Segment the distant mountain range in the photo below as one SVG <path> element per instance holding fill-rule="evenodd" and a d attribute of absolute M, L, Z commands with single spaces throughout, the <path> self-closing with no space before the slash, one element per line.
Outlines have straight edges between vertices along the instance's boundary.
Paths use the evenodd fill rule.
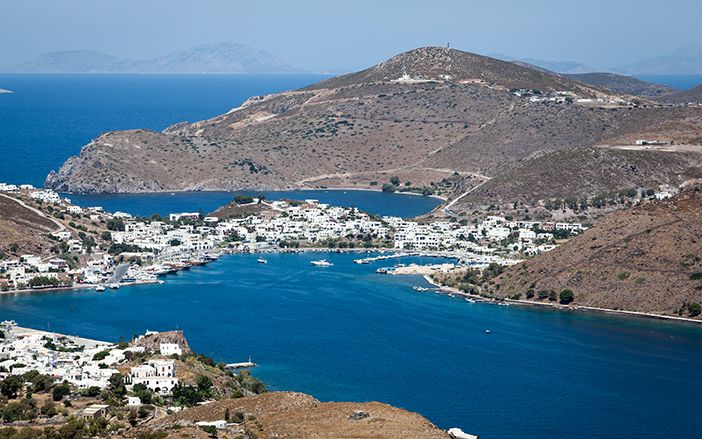
<path fill-rule="evenodd" d="M 516 63 L 520 65 L 529 65 L 561 74 L 569 74 L 600 73 L 604 72 L 608 73 L 662 75 L 702 74 L 702 47 L 689 46 L 679 49 L 669 54 L 663 55 L 624 65 L 610 67 L 602 66 L 592 66 L 576 61 L 553 61 L 530 58 L 519 58 L 508 55 L 496 53 L 488 55 L 495 58 Z"/>
<path fill-rule="evenodd" d="M 270 53 L 246 45 L 229 43 L 199 45 L 195 47 L 170 53 L 156 58 L 144 60 L 128 60 L 98 52 L 82 50 L 51 52 L 4 70 L 9 73 L 212 73 L 296 73 L 302 71 L 283 62 Z"/>
<path fill-rule="evenodd" d="M 616 70 L 623 73 L 638 74 L 702 74 L 702 47 L 685 47 L 679 49 L 672 53 L 648 59 L 638 62 L 618 67 Z"/>

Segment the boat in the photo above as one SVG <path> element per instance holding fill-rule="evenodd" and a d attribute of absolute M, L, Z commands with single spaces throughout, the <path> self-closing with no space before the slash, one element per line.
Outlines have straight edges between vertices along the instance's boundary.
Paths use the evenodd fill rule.
<path fill-rule="evenodd" d="M 465 301 L 469 303 L 475 303 L 475 300 L 471 298 L 465 298 Z"/>
<path fill-rule="evenodd" d="M 119 289 L 120 287 L 121 286 L 117 283 L 112 283 L 107 286 L 111 289 Z"/>
<path fill-rule="evenodd" d="M 95 291 L 100 292 L 102 292 L 106 290 L 105 286 L 101 285 L 97 285 L 95 288 Z"/>
<path fill-rule="evenodd" d="M 412 286 L 413 290 L 420 292 L 428 291 L 430 289 L 428 288 L 417 286 Z"/>
<path fill-rule="evenodd" d="M 320 259 L 322 260 L 317 260 L 311 261 L 311 264 L 315 266 L 324 267 L 333 266 L 333 263 L 329 262 L 325 259 Z"/>
<path fill-rule="evenodd" d="M 258 263 L 263 264 L 267 264 L 268 261 L 264 258 L 258 258 L 257 261 Z"/>
<path fill-rule="evenodd" d="M 486 329 L 485 332 L 486 334 L 490 334 L 492 332 L 488 329 Z"/>

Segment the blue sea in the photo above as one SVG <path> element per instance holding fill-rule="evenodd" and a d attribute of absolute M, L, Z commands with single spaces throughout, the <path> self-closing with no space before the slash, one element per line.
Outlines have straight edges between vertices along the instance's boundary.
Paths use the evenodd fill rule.
<path fill-rule="evenodd" d="M 229 255 L 207 266 L 165 277 L 166 284 L 124 288 L 98 293 L 91 290 L 0 297 L 0 319 L 15 318 L 20 324 L 101 339 L 115 340 L 149 330 L 183 329 L 195 350 L 226 362 L 245 361 L 249 356 L 261 366 L 253 370 L 271 389 L 305 391 L 323 400 L 379 400 L 421 413 L 442 428 L 458 426 L 485 439 L 608 438 L 652 437 L 699 438 L 698 420 L 702 390 L 702 328 L 651 320 L 468 302 L 430 292 L 416 293 L 411 286 L 427 285 L 421 277 L 380 275 L 374 271 L 385 263 L 353 264 L 354 254 L 267 254 L 268 264 L 257 264 L 255 255 Z M 335 266 L 323 268 L 311 266 L 310 260 L 325 257 Z M 407 258 L 404 263 L 430 261 Z"/>
<path fill-rule="evenodd" d="M 686 90 L 702 84 L 702 75 L 687 74 L 689 75 L 633 75 L 638 78 L 645 81 L 669 86 L 679 90 Z"/>
<path fill-rule="evenodd" d="M 194 349 L 229 363 L 251 357 L 261 366 L 254 370 L 272 389 L 305 391 L 323 400 L 379 400 L 421 413 L 442 428 L 458 426 L 485 439 L 512 438 L 528 439 L 657 437 L 698 438 L 699 397 L 702 393 L 702 327 L 643 319 L 475 303 L 428 292 L 417 293 L 410 287 L 427 283 L 419 276 L 379 276 L 374 270 L 384 264 L 353 265 L 354 254 L 269 254 L 267 265 L 257 264 L 255 255 L 228 255 L 211 264 L 166 277 L 166 284 L 134 287 L 100 293 L 84 290 L 53 293 L 0 296 L 0 319 L 15 319 L 22 325 L 112 341 L 151 330 L 184 329 Z M 103 130 L 141 127 L 159 129 L 182 120 L 204 119 L 235 107 L 248 96 L 299 87 L 320 79 L 314 76 L 260 76 L 0 75 L 0 87 L 16 91 L 0 98 L 0 181 L 41 185 L 46 173 Z M 70 195 L 78 203 L 145 215 L 175 211 L 209 211 L 233 197 L 231 193 L 178 193 L 171 194 L 88 196 Z M 265 193 L 270 198 L 315 198 L 335 204 L 356 206 L 375 213 L 410 216 L 431 210 L 438 201 L 425 197 L 352 191 L 318 191 L 299 193 Z M 323 257 L 333 261 L 334 267 L 316 268 L 308 261 Z M 428 262 L 410 258 L 402 262 Z"/>

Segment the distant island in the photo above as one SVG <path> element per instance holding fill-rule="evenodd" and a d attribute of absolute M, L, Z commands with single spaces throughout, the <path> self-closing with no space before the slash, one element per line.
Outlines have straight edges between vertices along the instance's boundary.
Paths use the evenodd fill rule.
<path fill-rule="evenodd" d="M 50 52 L 30 60 L 4 70 L 7 73 L 123 73 L 210 74 L 240 74 L 299 73 L 303 71 L 287 64 L 268 52 L 245 45 L 232 43 L 220 43 L 218 44 L 206 44 L 166 54 L 152 59 L 138 60 L 128 60 L 99 52 L 80 50 Z"/>

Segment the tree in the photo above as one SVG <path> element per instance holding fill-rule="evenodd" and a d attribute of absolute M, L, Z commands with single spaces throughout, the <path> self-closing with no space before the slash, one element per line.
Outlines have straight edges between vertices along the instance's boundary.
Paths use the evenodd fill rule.
<path fill-rule="evenodd" d="M 127 392 L 126 387 L 124 382 L 124 378 L 120 373 L 116 373 L 110 376 L 108 389 L 117 397 L 123 397 Z"/>
<path fill-rule="evenodd" d="M 396 185 L 389 183 L 387 183 L 382 186 L 382 191 L 391 193 L 396 192 L 397 188 Z"/>
<path fill-rule="evenodd" d="M 391 184 L 395 186 L 399 186 L 400 184 L 400 180 L 398 176 L 394 176 L 389 179 L 389 180 Z"/>
<path fill-rule="evenodd" d="M 6 378 L 0 384 L 0 394 L 1 394 L 9 399 L 12 399 L 16 398 L 19 392 L 23 387 L 23 381 L 21 377 L 15 375 L 11 375 Z"/>
<path fill-rule="evenodd" d="M 574 300 L 574 295 L 571 289 L 565 289 L 564 290 L 560 292 L 559 299 L 560 297 L 560 303 L 566 305 L 570 303 Z"/>
<path fill-rule="evenodd" d="M 52 399 L 55 401 L 61 401 L 64 397 L 70 395 L 71 391 L 69 384 L 67 382 L 63 382 L 65 383 L 60 384 L 53 388 L 52 393 Z"/>
<path fill-rule="evenodd" d="M 702 306 L 698 303 L 692 303 L 688 305 L 688 311 L 690 316 L 693 317 L 700 315 L 701 312 L 702 314 Z"/>
<path fill-rule="evenodd" d="M 212 388 L 213 384 L 212 380 L 208 377 L 204 375 L 199 375 L 196 379 L 196 384 L 198 388 L 198 390 L 204 394 L 209 394 L 211 388 Z"/>

